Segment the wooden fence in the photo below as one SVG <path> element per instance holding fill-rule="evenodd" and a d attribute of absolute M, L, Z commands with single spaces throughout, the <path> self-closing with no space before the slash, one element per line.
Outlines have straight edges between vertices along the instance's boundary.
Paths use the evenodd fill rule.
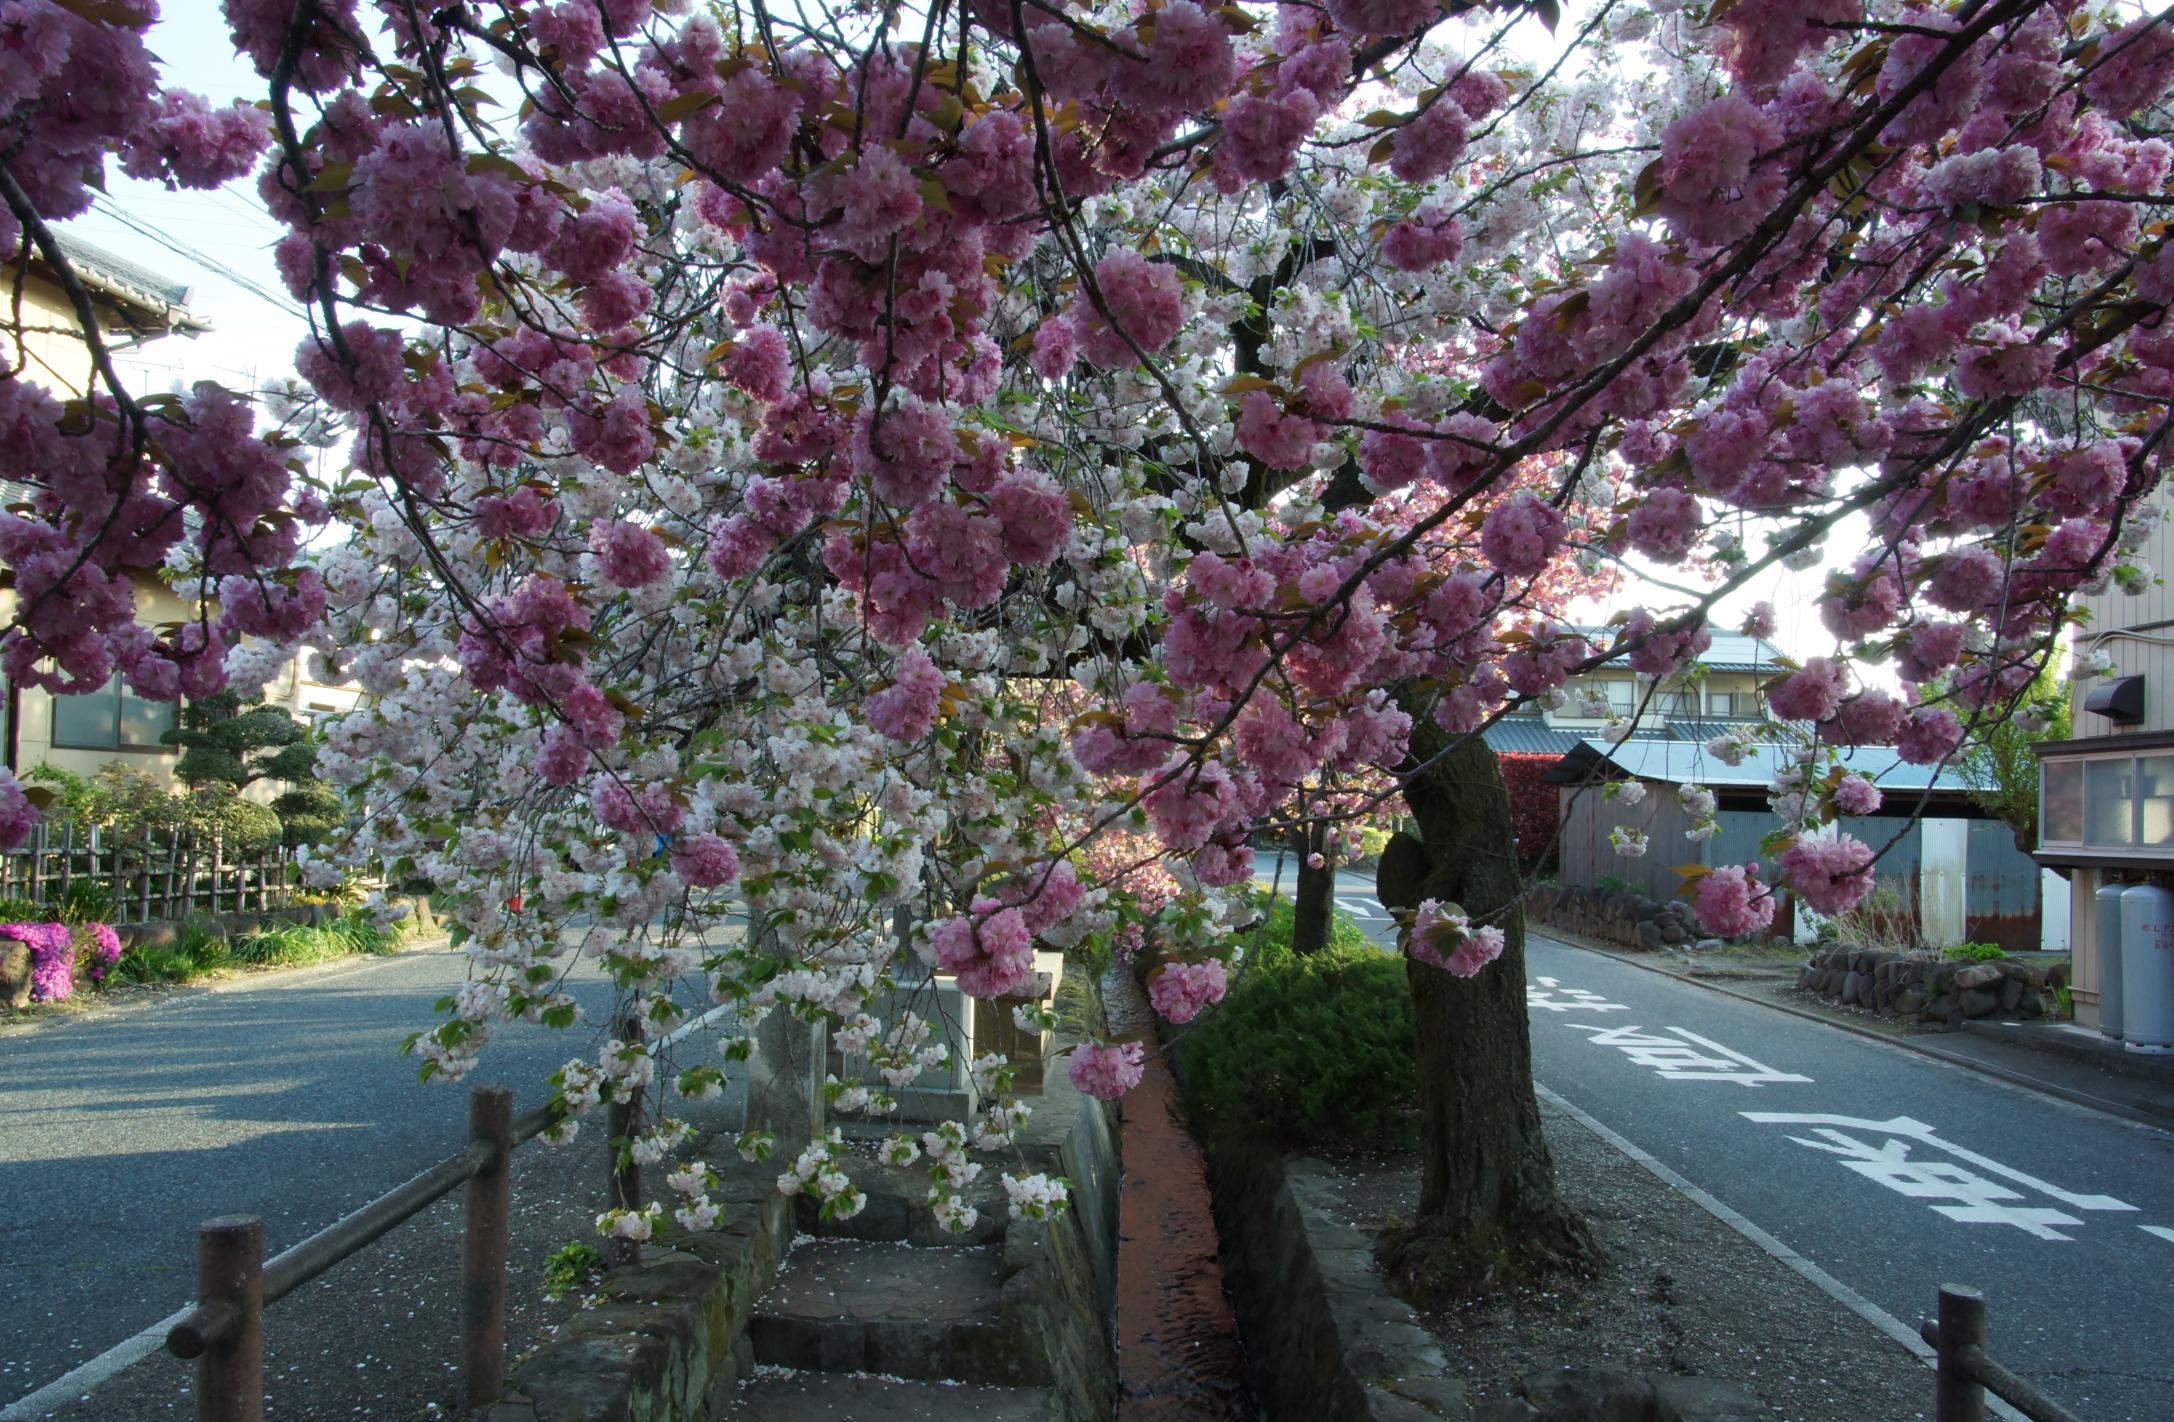
<path fill-rule="evenodd" d="M 56 825 L 40 822 L 24 846 L 0 855 L 0 897 L 25 899 L 56 909 L 78 885 L 96 885 L 112 897 L 116 919 L 139 922 L 183 919 L 192 913 L 261 910 L 283 905 L 289 901 L 288 850 L 278 846 L 254 855 L 232 854 L 220 838 L 170 830 L 121 835 L 96 825 L 84 831 L 69 820 Z"/>

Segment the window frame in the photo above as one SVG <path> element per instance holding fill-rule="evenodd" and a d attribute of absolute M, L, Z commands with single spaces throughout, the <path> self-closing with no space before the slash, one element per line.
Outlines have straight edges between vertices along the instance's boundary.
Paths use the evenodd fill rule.
<path fill-rule="evenodd" d="M 134 695 L 117 674 L 92 693 L 54 694 L 49 697 L 49 743 L 54 749 L 100 753 L 153 754 L 172 755 L 178 753 L 179 747 L 156 742 L 144 743 L 122 739 L 126 723 L 125 708 L 131 699 L 142 705 L 165 707 L 167 714 L 166 730 L 177 729 L 180 704 L 176 702 L 156 702 Z M 100 744 L 64 739 L 61 727 L 62 703 L 110 696 L 110 739 Z"/>

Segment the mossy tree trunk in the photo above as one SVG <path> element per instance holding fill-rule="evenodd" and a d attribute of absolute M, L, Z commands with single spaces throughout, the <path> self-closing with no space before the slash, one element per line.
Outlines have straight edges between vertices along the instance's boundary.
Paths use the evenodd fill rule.
<path fill-rule="evenodd" d="M 1409 908 L 1427 897 L 1459 904 L 1474 920 L 1502 927 L 1506 946 L 1499 960 L 1468 981 L 1416 961 L 1406 964 L 1415 1006 L 1423 1171 L 1417 1220 L 1384 1244 L 1384 1262 L 1415 1302 L 1426 1304 L 1491 1292 L 1511 1280 L 1598 1264 L 1598 1251 L 1581 1222 L 1560 1202 L 1533 1086 L 1527 1013 L 1522 891 L 1507 793 L 1495 756 L 1477 736 L 1445 752 L 1448 738 L 1417 715 L 1410 753 L 1420 770 L 1407 781 L 1405 796 L 1421 835 L 1397 834 L 1382 857 L 1377 884 L 1384 905 Z"/>

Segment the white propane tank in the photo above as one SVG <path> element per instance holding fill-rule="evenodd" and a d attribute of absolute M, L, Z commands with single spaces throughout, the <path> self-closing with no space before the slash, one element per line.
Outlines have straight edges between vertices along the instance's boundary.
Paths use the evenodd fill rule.
<path fill-rule="evenodd" d="M 2118 1040 L 2122 1037 L 2122 994 L 2123 968 L 2122 896 L 2127 886 L 2116 882 L 2100 886 L 2095 895 L 2095 944 L 2098 985 L 2099 1031 L 2107 1038 Z"/>
<path fill-rule="evenodd" d="M 2135 885 L 2124 891 L 2121 898 L 2122 1024 L 2126 1051 L 2155 1054 L 2174 1053 L 2174 893 L 2153 885 Z"/>

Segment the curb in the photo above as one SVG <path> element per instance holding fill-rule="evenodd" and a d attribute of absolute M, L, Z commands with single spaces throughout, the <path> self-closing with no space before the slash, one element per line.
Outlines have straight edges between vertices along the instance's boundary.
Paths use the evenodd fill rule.
<path fill-rule="evenodd" d="M 1676 972 L 1553 930 L 1536 934 L 1560 945 L 1610 958 L 1625 965 L 1909 1051 L 2067 1103 L 2161 1131 L 2174 1132 L 2174 1113 L 2159 1113 L 2053 1083 L 1939 1047 L 1907 1035 L 1877 1031 L 1849 1021 L 1732 988 L 1719 982 Z"/>

